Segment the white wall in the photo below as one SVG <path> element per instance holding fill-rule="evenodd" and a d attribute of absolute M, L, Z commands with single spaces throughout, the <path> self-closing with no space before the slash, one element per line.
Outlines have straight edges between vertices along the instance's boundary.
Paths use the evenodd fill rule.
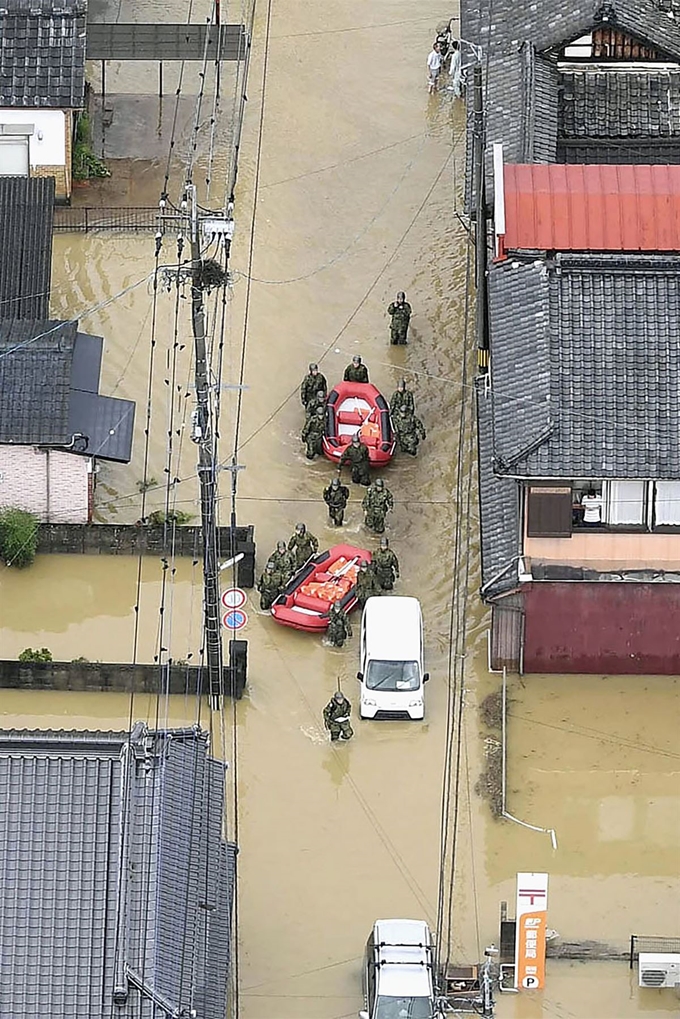
<path fill-rule="evenodd" d="M 68 452 L 39 450 L 32 446 L 20 446 L 0 445 L 0 507 L 16 507 L 35 513 L 42 522 L 61 523 L 88 523 L 88 491 L 89 459 Z"/>
<path fill-rule="evenodd" d="M 60 110 L 43 110 L 20 108 L 12 109 L 0 108 L 0 124 L 9 124 L 34 125 L 34 131 L 29 140 L 29 160 L 32 167 L 43 166 L 65 166 L 66 158 L 65 125 L 65 113 Z"/>

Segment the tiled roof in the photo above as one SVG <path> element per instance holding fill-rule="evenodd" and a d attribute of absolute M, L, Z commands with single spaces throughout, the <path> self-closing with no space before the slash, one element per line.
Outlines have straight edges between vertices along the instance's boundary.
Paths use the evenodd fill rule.
<path fill-rule="evenodd" d="M 0 177 L 0 319 L 46 319 L 48 315 L 51 274 L 53 217 L 55 186 L 54 178 Z"/>
<path fill-rule="evenodd" d="M 626 30 L 641 40 L 680 59 L 680 12 L 670 18 L 665 8 L 665 0 L 614 0 L 606 5 L 600 0 L 577 0 L 572 4 L 566 4 L 558 0 L 535 0 L 531 3 L 518 3 L 514 0 L 461 0 L 461 36 L 489 50 L 490 59 L 519 46 L 523 40 L 531 40 L 539 52 L 557 47 L 586 33 L 599 23 L 599 15 L 605 5 L 613 10 L 616 26 Z"/>
<path fill-rule="evenodd" d="M 195 1014 L 204 1019 L 225 1019 L 235 849 L 221 839 L 225 768 L 208 756 L 208 736 L 198 730 L 147 731 L 139 722 L 129 743 L 126 733 L 0 732 L 0 787 L 8 818 L 0 848 L 0 1014 L 19 1019 L 71 1019 L 79 1014 L 90 1019 L 146 1019 Z"/>
<path fill-rule="evenodd" d="M 531 43 L 527 42 L 511 52 L 498 57 L 489 71 L 490 84 L 486 128 L 487 156 L 487 185 L 492 187 L 492 143 L 503 142 L 505 162 L 552 162 L 556 160 L 557 142 L 559 76 L 556 64 L 552 60 L 539 56 Z M 468 89 L 467 98 L 470 107 L 474 99 L 472 89 Z"/>
<path fill-rule="evenodd" d="M 491 143 L 503 141 L 506 162 L 680 162 L 680 139 L 676 140 L 676 125 L 680 120 L 679 73 L 653 70 L 633 72 L 587 70 L 560 74 L 554 61 L 559 46 L 590 30 L 598 21 L 602 1 L 566 6 L 553 0 L 542 0 L 529 4 L 518 4 L 508 0 L 463 0 L 461 11 L 461 36 L 481 45 L 486 97 L 487 201 L 493 204 L 493 177 L 491 169 Z M 619 0 L 608 6 L 613 7 L 616 25 L 680 59 L 680 19 L 670 19 L 656 0 Z M 466 171 L 466 207 L 472 208 L 471 133 L 468 129 Z M 473 89 L 467 89 L 468 108 L 473 104 Z M 566 77 L 565 98 L 561 99 L 562 77 Z"/>
<path fill-rule="evenodd" d="M 77 323 L 52 320 L 35 322 L 17 320 L 6 322 L 0 321 L 0 443 L 31 445 L 36 444 L 59 447 L 69 446 L 74 452 L 127 463 L 131 456 L 135 409 L 134 402 L 99 395 L 97 391 L 99 376 L 100 340 L 78 333 Z M 76 435 L 81 437 L 75 446 L 71 442 Z"/>
<path fill-rule="evenodd" d="M 64 445 L 70 440 L 68 424 L 71 384 L 71 369 L 77 330 L 76 324 L 54 321 L 34 322 L 14 321 L 0 324 L 0 443 Z"/>
<path fill-rule="evenodd" d="M 571 138 L 591 137 L 606 138 L 668 137 L 680 135 L 680 71 L 662 71 L 630 72 L 578 70 L 563 72 L 560 102 L 560 135 Z"/>
<path fill-rule="evenodd" d="M 482 564 L 482 586 L 490 585 L 491 591 L 495 596 L 515 586 L 517 579 L 517 559 L 520 549 L 519 490 L 516 482 L 512 479 L 499 477 L 494 471 L 493 414 L 491 389 L 486 387 L 484 378 L 479 378 L 476 384 L 478 435 L 479 488 L 480 494 L 480 521 Z"/>
<path fill-rule="evenodd" d="M 680 258 L 661 256 L 562 256 L 546 270 L 544 264 L 508 262 L 491 266 L 489 280 L 495 467 L 501 474 L 539 478 L 642 478 L 677 479 L 680 475 Z"/>
<path fill-rule="evenodd" d="M 87 0 L 2 0 L 0 11 L 0 107 L 51 108 L 82 108 L 84 100 L 86 26 Z"/>

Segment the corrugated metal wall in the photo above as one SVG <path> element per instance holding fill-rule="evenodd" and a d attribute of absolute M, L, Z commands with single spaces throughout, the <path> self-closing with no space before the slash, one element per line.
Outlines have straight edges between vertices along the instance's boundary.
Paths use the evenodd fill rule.
<path fill-rule="evenodd" d="M 571 583 L 535 583 L 524 593 L 525 611 L 524 673 L 624 674 L 680 674 L 680 584 L 627 582 Z"/>

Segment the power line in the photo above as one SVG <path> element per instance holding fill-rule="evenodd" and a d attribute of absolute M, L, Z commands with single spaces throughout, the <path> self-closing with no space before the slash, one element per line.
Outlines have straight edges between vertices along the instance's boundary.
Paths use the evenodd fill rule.
<path fill-rule="evenodd" d="M 441 178 L 451 157 L 450 152 L 425 196 L 392 252 L 354 310 L 317 360 L 321 362 L 325 359 L 362 309 L 387 270 L 396 257 L 411 230 L 424 209 Z M 265 421 L 248 436 L 239 447 L 240 451 L 269 424 L 298 392 L 297 385 L 265 420 Z"/>

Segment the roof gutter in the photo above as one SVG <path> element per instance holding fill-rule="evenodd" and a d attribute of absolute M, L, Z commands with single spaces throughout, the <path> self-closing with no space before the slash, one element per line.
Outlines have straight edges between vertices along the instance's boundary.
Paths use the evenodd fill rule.
<path fill-rule="evenodd" d="M 520 562 L 523 558 L 523 554 L 521 554 L 514 557 L 496 574 L 480 588 L 480 594 L 482 598 L 488 590 L 508 573 L 516 563 Z"/>

